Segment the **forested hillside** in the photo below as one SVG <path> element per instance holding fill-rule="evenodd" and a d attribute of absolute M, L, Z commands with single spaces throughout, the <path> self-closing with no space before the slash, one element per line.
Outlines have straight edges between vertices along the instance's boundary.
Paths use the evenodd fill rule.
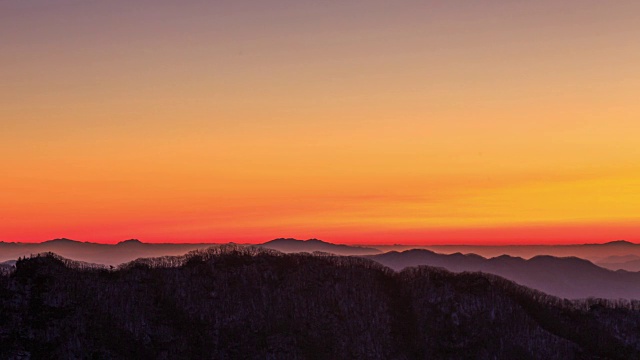
<path fill-rule="evenodd" d="M 203 359 L 413 359 L 417 358 L 464 359 L 621 359 L 640 358 L 640 302 L 600 300 L 572 301 L 562 300 L 518 285 L 496 276 L 474 273 L 455 274 L 431 267 L 410 268 L 398 273 L 367 259 L 323 255 L 289 254 L 249 247 L 222 246 L 192 252 L 185 256 L 138 260 L 113 269 L 67 260 L 51 254 L 19 260 L 14 271 L 0 277 L 0 359 L 33 358 L 98 359 L 143 358 L 156 359 L 198 358 Z"/>

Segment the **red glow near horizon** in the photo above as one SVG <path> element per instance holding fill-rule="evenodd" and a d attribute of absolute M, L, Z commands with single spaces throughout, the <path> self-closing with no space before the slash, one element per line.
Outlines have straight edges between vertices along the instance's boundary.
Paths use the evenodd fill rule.
<path fill-rule="evenodd" d="M 495 228 L 402 230 L 390 230 L 374 232 L 355 232 L 351 230 L 338 229 L 333 231 L 321 230 L 316 232 L 308 231 L 294 231 L 267 229 L 257 229 L 253 232 L 220 234 L 209 236 L 203 234 L 181 237 L 168 237 L 161 234 L 146 236 L 137 236 L 135 230 L 128 235 L 113 236 L 109 235 L 100 236 L 95 233 L 68 232 L 55 236 L 44 234 L 1 239 L 8 242 L 40 242 L 57 238 L 66 238 L 78 241 L 112 244 L 125 240 L 134 238 L 146 243 L 226 243 L 230 242 L 252 244 L 262 243 L 277 238 L 294 238 L 304 240 L 314 238 L 337 244 L 360 245 L 412 245 L 417 246 L 446 245 L 550 245 L 602 243 L 619 240 L 634 242 L 640 242 L 640 225 L 632 224 L 603 224 L 589 227 L 577 225 L 557 227 L 533 226 Z"/>

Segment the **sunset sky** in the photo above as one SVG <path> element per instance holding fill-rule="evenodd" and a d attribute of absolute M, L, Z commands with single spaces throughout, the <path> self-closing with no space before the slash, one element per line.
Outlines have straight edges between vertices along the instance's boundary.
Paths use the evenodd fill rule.
<path fill-rule="evenodd" d="M 619 239 L 640 240 L 640 0 L 451 1 L 163 0 L 0 0 L 0 241 L 37 242 L 59 237 L 110 243 L 134 237 L 146 242 L 263 242 L 276 237 L 319 238 L 336 243 L 369 244 L 504 244 L 604 242 Z"/>

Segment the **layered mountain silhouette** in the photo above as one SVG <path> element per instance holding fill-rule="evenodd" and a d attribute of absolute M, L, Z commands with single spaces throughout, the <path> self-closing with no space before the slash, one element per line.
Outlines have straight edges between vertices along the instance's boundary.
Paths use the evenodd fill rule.
<path fill-rule="evenodd" d="M 335 244 L 316 239 L 300 240 L 289 238 L 279 238 L 257 246 L 276 250 L 287 253 L 306 252 L 324 252 L 339 255 L 363 255 L 378 254 L 382 252 L 376 248 L 343 245 Z"/>
<path fill-rule="evenodd" d="M 563 300 L 519 285 L 494 275 L 471 273 L 456 274 L 433 267 L 409 268 L 397 273 L 369 259 L 318 254 L 288 254 L 252 247 L 222 246 L 192 252 L 186 256 L 136 260 L 111 270 L 65 259 L 53 254 L 20 260 L 11 274 L 0 277 L 0 358 L 86 358 L 109 359 L 117 358 L 314 359 L 356 358 L 361 359 L 623 359 L 640 358 L 640 302 L 596 300 L 574 301 Z"/>
<path fill-rule="evenodd" d="M 192 250 L 210 247 L 213 244 L 196 244 L 162 243 L 155 244 L 141 242 L 135 239 L 122 241 L 116 244 L 102 244 L 77 241 L 63 238 L 37 243 L 22 243 L 0 242 L 0 261 L 13 260 L 23 257 L 45 252 L 52 252 L 68 258 L 80 261 L 109 265 L 116 265 L 143 257 L 153 257 L 169 255 L 180 255 Z"/>
<path fill-rule="evenodd" d="M 83 242 L 63 238 L 37 243 L 16 243 L 0 242 L 0 261 L 13 260 L 23 257 L 45 252 L 53 252 L 64 257 L 80 261 L 109 265 L 116 265 L 131 261 L 139 258 L 172 255 L 180 255 L 193 250 L 206 248 L 214 245 L 210 243 L 183 244 L 179 243 L 145 243 L 135 239 L 126 240 L 115 244 L 102 244 Z M 341 255 L 361 255 L 380 254 L 380 250 L 373 248 L 333 244 L 318 239 L 301 240 L 280 238 L 256 246 L 260 246 L 284 252 L 313 252 L 318 251 Z"/>
<path fill-rule="evenodd" d="M 489 259 L 473 254 L 464 255 L 459 253 L 446 255 L 426 250 L 417 249 L 401 252 L 391 252 L 367 257 L 398 271 L 408 267 L 423 265 L 441 267 L 453 272 L 483 272 L 498 275 L 515 282 L 560 297 L 574 299 L 592 297 L 640 299 L 640 272 L 613 271 L 599 267 L 588 261 L 574 257 L 559 258 L 550 256 L 536 256 L 527 260 L 521 258 L 504 255 Z"/>
<path fill-rule="evenodd" d="M 476 254 L 490 258 L 500 256 L 504 254 L 516 257 L 529 258 L 540 255 L 548 255 L 558 257 L 579 257 L 597 263 L 611 256 L 623 256 L 634 255 L 640 257 L 640 244 L 636 244 L 625 240 L 618 240 L 599 244 L 544 245 L 439 245 L 423 246 L 401 245 L 384 245 L 374 246 L 383 252 L 396 251 L 403 251 L 413 249 L 423 249 L 446 254 L 461 253 L 465 254 L 470 253 Z"/>
<path fill-rule="evenodd" d="M 310 252 L 319 251 L 342 255 L 370 255 L 393 251 L 401 251 L 413 249 L 424 249 L 440 253 L 451 254 L 458 252 L 463 253 L 472 253 L 487 257 L 496 257 L 505 254 L 518 257 L 529 258 L 539 255 L 549 255 L 559 257 L 573 256 L 586 259 L 598 264 L 621 263 L 624 261 L 609 261 L 616 257 L 635 256 L 640 260 L 640 245 L 622 240 L 601 244 L 561 245 L 519 245 L 499 246 L 477 245 L 445 245 L 423 246 L 391 245 L 359 246 L 340 245 L 316 239 L 303 240 L 280 238 L 259 245 L 285 252 Z M 134 260 L 141 257 L 151 257 L 169 255 L 180 255 L 192 250 L 206 248 L 215 244 L 207 243 L 186 244 L 182 243 L 146 243 L 133 239 L 120 242 L 116 244 L 102 244 L 83 242 L 63 238 L 37 243 L 24 243 L 0 242 L 0 261 L 12 260 L 22 257 L 44 252 L 54 252 L 68 258 L 108 265 L 115 265 Z"/>
<path fill-rule="evenodd" d="M 305 252 L 309 253 L 318 252 L 352 256 L 371 256 L 372 259 L 397 270 L 410 266 L 423 265 L 442 267 L 454 272 L 479 271 L 499 275 L 519 283 L 560 297 L 573 298 L 599 297 L 606 298 L 640 298 L 640 273 L 623 271 L 611 271 L 574 257 L 562 258 L 547 256 L 535 256 L 528 260 L 522 258 L 503 255 L 487 258 L 478 255 L 457 253 L 445 255 L 422 249 L 417 249 L 401 252 L 380 253 L 376 248 L 334 244 L 316 239 L 302 240 L 280 238 L 255 246 L 287 253 Z M 44 252 L 54 252 L 64 257 L 84 262 L 115 266 L 140 258 L 179 255 L 195 249 L 207 248 L 212 244 L 156 244 L 144 243 L 134 239 L 111 245 L 82 242 L 66 239 L 57 239 L 40 243 L 0 243 L 0 261 L 14 260 L 18 258 Z M 570 248 L 578 252 L 597 247 L 604 254 L 626 248 L 635 249 L 638 245 L 623 241 L 618 241 L 605 244 L 558 246 L 559 250 Z M 636 258 L 633 254 L 601 256 L 603 266 L 613 269 L 619 268 L 633 270 Z M 12 264 L 2 264 L 0 270 L 6 272 L 11 270 Z M 504 247 L 482 247 L 491 248 L 493 252 Z M 625 264 L 618 267 L 615 262 Z"/>

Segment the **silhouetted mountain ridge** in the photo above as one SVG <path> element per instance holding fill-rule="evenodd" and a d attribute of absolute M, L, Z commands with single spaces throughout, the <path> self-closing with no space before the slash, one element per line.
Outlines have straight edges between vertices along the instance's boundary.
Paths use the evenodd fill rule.
<path fill-rule="evenodd" d="M 377 249 L 368 247 L 352 246 L 340 244 L 335 244 L 316 239 L 301 240 L 290 238 L 278 238 L 256 246 L 278 250 L 286 253 L 301 252 L 310 252 L 310 253 L 318 251 L 340 255 L 368 255 L 381 253 L 381 251 Z"/>
<path fill-rule="evenodd" d="M 585 259 L 595 263 L 608 262 L 605 259 L 612 256 L 624 256 L 633 255 L 640 256 L 640 245 L 626 240 L 617 240 L 604 243 L 569 244 L 561 245 L 555 245 L 551 244 L 543 245 L 514 244 L 510 245 L 427 245 L 423 246 L 401 245 L 380 245 L 375 247 L 385 252 L 392 251 L 403 251 L 411 249 L 425 249 L 439 253 L 446 254 L 450 254 L 458 252 L 463 253 L 474 253 L 489 258 L 496 257 L 505 254 L 518 257 L 529 258 L 539 255 L 548 255 L 558 257 L 562 257 L 573 256 Z"/>
<path fill-rule="evenodd" d="M 640 299 L 640 273 L 621 271 L 613 271 L 599 267 L 589 261 L 575 257 L 556 257 L 545 255 L 539 255 L 527 260 L 519 257 L 504 255 L 488 259 L 474 254 L 464 255 L 459 253 L 449 254 L 440 254 L 427 250 L 416 249 L 403 252 L 391 252 L 366 257 L 399 271 L 408 267 L 424 265 L 439 267 L 455 272 L 483 272 L 498 275 L 521 284 L 556 296 L 576 299 L 592 297 Z"/>
<path fill-rule="evenodd" d="M 601 245 L 609 246 L 635 246 L 639 244 L 634 243 L 624 240 L 616 240 L 614 241 L 607 242 Z M 590 245 L 599 245 L 601 244 L 587 244 Z"/>
<path fill-rule="evenodd" d="M 119 246 L 126 245 L 144 245 L 144 243 L 137 239 L 128 239 L 130 240 L 125 240 L 117 243 L 116 245 L 121 245 Z"/>
<path fill-rule="evenodd" d="M 44 244 L 81 244 L 86 243 L 88 242 L 83 242 L 66 238 L 55 238 L 57 239 L 48 240 L 41 243 Z"/>
<path fill-rule="evenodd" d="M 143 257 L 147 257 L 171 255 L 180 255 L 192 250 L 210 247 L 214 244 L 145 243 L 135 239 L 124 240 L 115 244 L 104 244 L 79 241 L 63 238 L 37 243 L 0 243 L 0 261 L 33 255 L 46 252 L 54 252 L 68 258 L 93 263 L 113 266 Z"/>

